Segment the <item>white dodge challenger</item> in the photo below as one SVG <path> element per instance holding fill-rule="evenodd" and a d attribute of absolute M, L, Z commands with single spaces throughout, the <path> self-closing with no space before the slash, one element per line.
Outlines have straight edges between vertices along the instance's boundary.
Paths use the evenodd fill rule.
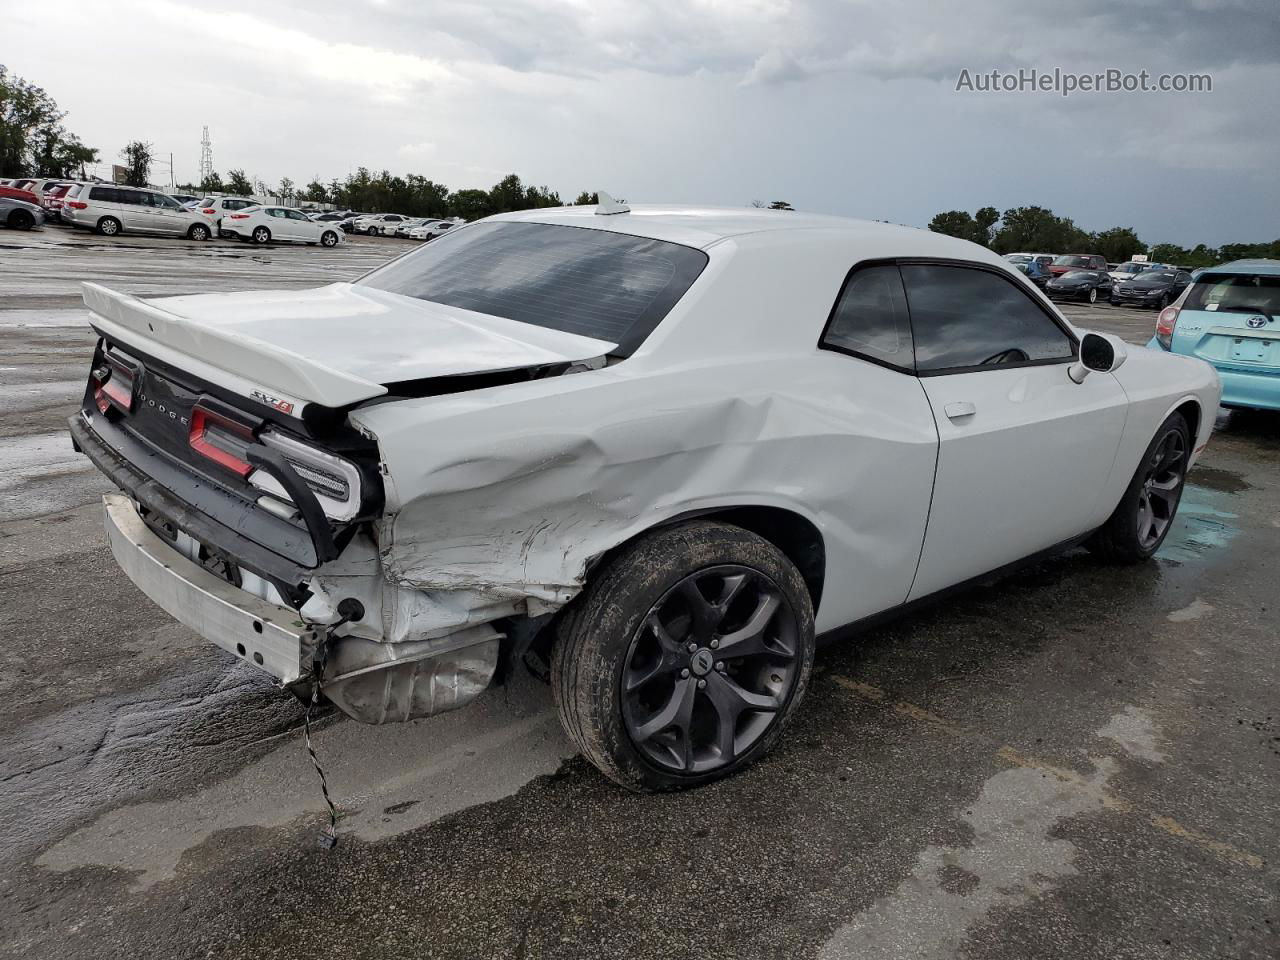
<path fill-rule="evenodd" d="M 695 785 L 738 771 L 775 743 L 806 689 L 817 636 L 905 606 L 1027 558 L 1082 543 L 1113 562 L 1150 559 L 1170 529 L 1188 470 L 1209 439 L 1220 387 L 1208 364 L 1076 330 L 1024 277 L 984 247 L 922 230 L 781 211 L 626 206 L 603 198 L 601 206 L 527 211 L 469 224 L 358 279 L 314 289 L 137 299 L 86 283 L 89 321 L 100 337 L 82 409 L 69 422 L 74 442 L 122 491 L 104 498 L 106 527 L 116 560 L 144 593 L 178 619 L 295 692 L 318 688 L 344 712 L 365 723 L 404 721 L 463 706 L 516 661 L 544 667 L 568 735 L 605 774 L 630 789 L 663 790 Z"/>

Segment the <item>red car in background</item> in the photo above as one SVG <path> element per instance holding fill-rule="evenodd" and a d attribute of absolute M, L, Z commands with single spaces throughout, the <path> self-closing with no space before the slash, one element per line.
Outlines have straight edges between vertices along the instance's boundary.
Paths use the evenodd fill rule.
<path fill-rule="evenodd" d="M 16 199 L 29 203 L 40 205 L 39 199 L 34 193 L 29 190 L 8 186 L 0 186 L 0 198 Z"/>
<path fill-rule="evenodd" d="M 1077 270 L 1095 270 L 1108 271 L 1108 265 L 1104 256 L 1093 254 L 1068 254 L 1058 256 L 1048 268 L 1051 275 L 1056 277 Z"/>
<path fill-rule="evenodd" d="M 68 183 L 59 185 L 46 190 L 41 200 L 41 205 L 45 210 L 48 218 L 56 222 L 61 222 L 61 209 L 63 205 L 65 196 L 73 185 Z"/>

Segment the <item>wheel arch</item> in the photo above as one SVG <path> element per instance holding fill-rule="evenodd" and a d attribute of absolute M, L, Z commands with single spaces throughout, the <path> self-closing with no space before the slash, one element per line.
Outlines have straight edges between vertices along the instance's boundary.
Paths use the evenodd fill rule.
<path fill-rule="evenodd" d="M 656 531 L 694 520 L 718 521 L 746 529 L 774 545 L 795 565 L 807 587 L 815 614 L 819 608 L 825 583 L 826 561 L 826 545 L 823 535 L 814 522 L 797 511 L 777 506 L 758 504 L 731 504 L 720 506 L 710 506 L 678 513 L 636 532 L 599 556 L 591 564 L 587 575 L 608 563 L 611 558 L 639 539 Z"/>

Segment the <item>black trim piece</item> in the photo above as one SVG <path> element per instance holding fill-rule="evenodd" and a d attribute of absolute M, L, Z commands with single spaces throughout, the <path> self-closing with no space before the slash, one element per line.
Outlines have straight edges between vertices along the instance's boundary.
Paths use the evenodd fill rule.
<path fill-rule="evenodd" d="M 292 466 L 280 451 L 267 447 L 255 447 L 248 448 L 247 459 L 251 466 L 265 470 L 279 481 L 301 514 L 310 536 L 319 563 L 327 562 L 338 556 L 331 528 L 320 504 L 314 493 L 298 475 Z"/>
<path fill-rule="evenodd" d="M 318 565 L 310 532 L 252 505 L 180 469 L 99 416 L 90 423 L 82 412 L 68 420 L 73 443 L 117 486 L 143 506 L 171 522 L 195 539 L 235 558 L 236 564 L 275 583 L 286 597 L 299 595 L 309 577 L 309 571 Z M 239 531 L 252 531 L 253 539 Z"/>

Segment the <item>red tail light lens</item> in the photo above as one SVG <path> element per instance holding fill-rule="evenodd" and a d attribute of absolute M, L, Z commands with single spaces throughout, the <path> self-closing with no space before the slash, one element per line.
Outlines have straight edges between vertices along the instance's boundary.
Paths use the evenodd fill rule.
<path fill-rule="evenodd" d="M 212 208 L 202 208 L 201 212 L 206 215 L 212 215 L 216 213 L 216 210 Z"/>
<path fill-rule="evenodd" d="M 103 357 L 104 363 L 92 372 L 95 399 L 100 411 L 105 414 L 111 405 L 125 412 L 132 412 L 137 369 L 133 364 L 110 352 Z"/>
<path fill-rule="evenodd" d="M 248 476 L 252 469 L 246 458 L 247 447 L 255 443 L 251 427 L 197 404 L 192 412 L 190 420 L 189 445 L 197 453 L 242 477 Z"/>
<path fill-rule="evenodd" d="M 87 209 L 87 204 L 83 202 L 77 201 L 66 201 L 65 205 L 70 207 L 74 209 Z"/>
<path fill-rule="evenodd" d="M 236 220 L 249 218 L 249 214 L 237 213 L 230 215 L 230 219 Z"/>
<path fill-rule="evenodd" d="M 1171 342 L 1180 310 L 1179 306 L 1170 306 L 1162 310 L 1158 316 L 1156 326 L 1156 340 L 1167 350 L 1171 350 Z"/>

